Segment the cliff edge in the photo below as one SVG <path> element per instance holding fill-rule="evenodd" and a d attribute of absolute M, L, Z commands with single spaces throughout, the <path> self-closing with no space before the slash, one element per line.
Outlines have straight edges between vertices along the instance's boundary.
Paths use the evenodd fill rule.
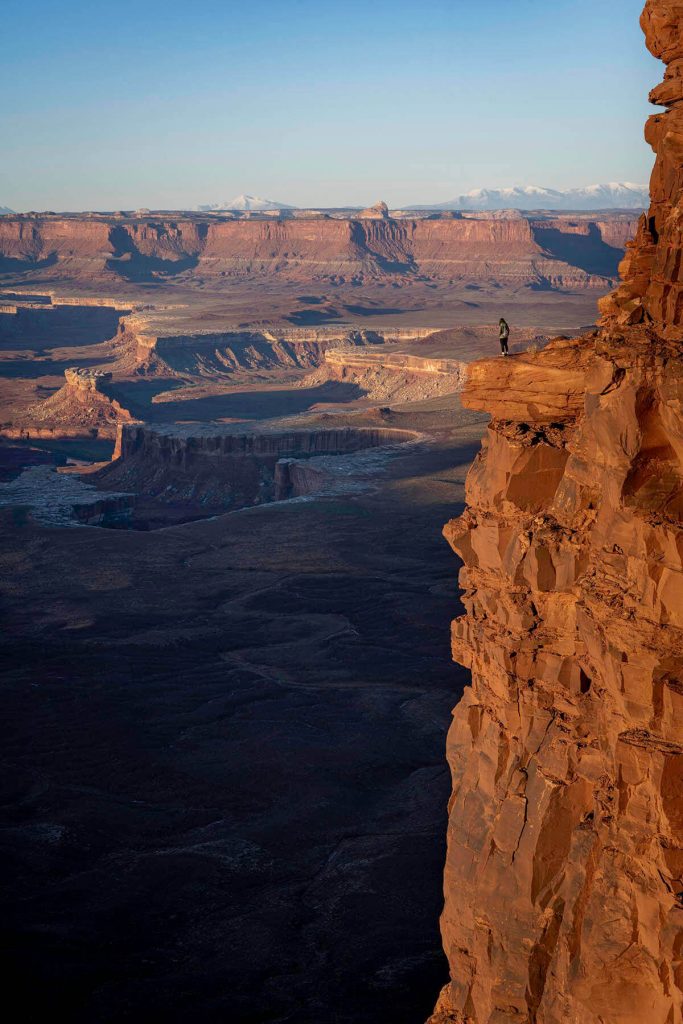
<path fill-rule="evenodd" d="M 622 284 L 602 306 L 601 330 L 584 338 L 553 342 L 540 353 L 472 364 L 462 404 L 492 413 L 487 439 L 467 478 L 467 511 L 445 527 L 445 536 L 464 562 L 460 577 L 466 614 L 453 623 L 453 657 L 472 670 L 472 683 L 455 711 L 447 748 L 452 777 L 442 935 L 452 974 L 430 1021 L 435 1024 L 677 1024 L 683 1019 L 683 320 L 681 283 L 683 206 L 683 2 L 648 0 L 641 20 L 650 50 L 668 64 L 664 82 L 650 96 L 667 110 L 649 119 L 645 135 L 656 150 L 651 206 L 621 267 Z"/>

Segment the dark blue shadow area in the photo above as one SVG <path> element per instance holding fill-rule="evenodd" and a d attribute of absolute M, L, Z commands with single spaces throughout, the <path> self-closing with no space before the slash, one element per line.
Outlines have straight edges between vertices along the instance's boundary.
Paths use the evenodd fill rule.
<path fill-rule="evenodd" d="M 77 359 L 73 358 L 61 361 L 28 359 L 24 360 L 0 360 L 0 378 L 17 379 L 37 379 L 48 376 L 61 376 L 67 368 L 73 367 L 86 368 L 93 366 L 102 367 L 112 360 L 92 359 Z"/>
<path fill-rule="evenodd" d="M 363 394 L 360 388 L 353 384 L 332 383 L 313 388 L 254 391 L 230 391 L 215 395 L 186 400 L 151 403 L 145 407 L 144 417 L 151 422 L 159 422 L 216 420 L 225 418 L 266 419 L 304 412 L 317 403 L 342 403 L 354 400 Z"/>
<path fill-rule="evenodd" d="M 22 274 L 51 267 L 57 264 L 58 258 L 56 253 L 49 254 L 49 256 L 42 260 L 22 259 L 0 256 L 0 274 Z"/>
<path fill-rule="evenodd" d="M 66 305 L 41 308 L 19 308 L 16 314 L 5 314 L 0 317 L 0 348 L 11 351 L 25 349 L 71 347 L 98 344 L 111 338 L 116 334 L 120 318 L 125 311 L 106 306 L 72 306 Z"/>
<path fill-rule="evenodd" d="M 623 256 L 623 251 L 608 245 L 604 242 L 597 225 L 590 223 L 587 234 L 571 234 L 557 229 L 538 226 L 532 228 L 535 240 L 540 245 L 552 256 L 579 268 L 590 274 L 608 277 L 616 277 L 618 273 L 618 266 Z"/>

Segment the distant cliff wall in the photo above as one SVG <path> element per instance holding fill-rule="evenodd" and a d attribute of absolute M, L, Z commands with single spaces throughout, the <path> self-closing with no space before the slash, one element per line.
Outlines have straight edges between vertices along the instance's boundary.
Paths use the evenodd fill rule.
<path fill-rule="evenodd" d="M 275 274 L 295 280 L 353 281 L 419 274 L 439 280 L 456 280 L 475 277 L 522 284 L 545 281 L 560 287 L 603 287 L 613 277 L 627 237 L 636 229 L 636 218 L 613 218 L 606 221 L 558 218 L 551 223 L 523 218 L 390 220 L 337 219 L 216 221 L 191 219 L 107 222 L 85 218 L 4 218 L 0 219 L 0 269 L 7 271 L 45 270 L 58 278 L 120 278 L 139 281 L 150 275 L 200 274 L 204 278 Z M 574 237 L 574 244 L 567 247 L 566 238 Z"/>

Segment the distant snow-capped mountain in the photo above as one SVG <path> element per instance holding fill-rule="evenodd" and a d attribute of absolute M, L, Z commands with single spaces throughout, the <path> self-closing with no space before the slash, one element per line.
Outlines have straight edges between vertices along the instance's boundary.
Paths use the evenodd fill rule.
<path fill-rule="evenodd" d="M 11 214 L 15 212 L 13 210 L 9 208 L 4 206 L 0 206 L 0 215 Z"/>
<path fill-rule="evenodd" d="M 255 211 L 259 212 L 283 209 L 292 209 L 296 208 L 289 205 L 247 194 L 242 194 L 230 201 L 225 201 L 217 203 L 198 206 L 197 209 L 202 212 L 219 211 L 223 210 L 228 211 Z"/>
<path fill-rule="evenodd" d="M 505 209 L 536 210 L 542 209 L 559 210 L 642 209 L 649 206 L 649 191 L 646 186 L 630 183 L 611 182 L 578 188 L 559 190 L 532 185 L 497 189 L 476 189 L 443 203 L 413 207 L 415 209 L 491 211 Z"/>

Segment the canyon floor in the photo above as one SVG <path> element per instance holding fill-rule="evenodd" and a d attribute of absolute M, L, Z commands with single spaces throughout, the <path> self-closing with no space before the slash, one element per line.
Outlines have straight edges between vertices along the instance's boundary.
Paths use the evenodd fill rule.
<path fill-rule="evenodd" d="M 480 444 L 487 417 L 461 408 L 457 393 L 465 364 L 497 349 L 497 316 L 506 314 L 513 328 L 513 352 L 544 343 L 554 333 L 574 334 L 594 320 L 595 298 L 608 284 L 573 289 L 472 279 L 453 288 L 397 270 L 395 278 L 358 284 L 242 280 L 222 285 L 187 279 L 150 255 L 146 280 L 73 278 L 57 261 L 16 266 L 10 249 L 0 267 L 0 401 L 0 542 L 4 721 L 2 829 L 4 959 L 28 1023 L 59 1013 L 74 1023 L 234 1021 L 244 1024 L 417 1024 L 427 1017 L 448 974 L 439 934 L 449 774 L 444 755 L 446 729 L 469 674 L 451 662 L 449 624 L 458 608 L 457 563 L 441 535 L 443 524 L 464 508 L 464 476 Z M 412 442 L 351 457 L 337 483 L 319 491 L 307 482 L 312 467 L 334 463 L 296 460 L 302 487 L 293 498 L 227 510 L 196 494 L 172 498 L 172 474 L 152 493 L 142 480 L 131 516 L 99 526 L 59 525 L 53 462 L 90 488 L 91 507 L 131 488 L 107 464 L 117 431 L 130 440 L 141 430 L 150 449 L 170 432 L 170 465 L 192 465 L 193 431 L 304 433 L 351 429 L 409 430 Z M 32 465 L 42 505 L 10 491 Z"/>
<path fill-rule="evenodd" d="M 457 411 L 455 401 L 423 411 L 422 418 L 441 422 L 430 444 L 392 461 L 380 490 L 363 494 L 271 504 L 204 521 L 150 532 L 88 528 L 69 530 L 3 523 L 4 713 L 12 731 L 4 749 L 3 874 L 15 882 L 4 901 L 5 956 L 29 1021 L 60 1012 L 73 1021 L 259 1021 L 414 1022 L 424 1019 L 447 972 L 438 935 L 448 776 L 443 754 L 445 730 L 467 675 L 450 661 L 448 624 L 458 597 L 453 561 L 439 531 L 463 497 L 463 477 L 480 440 L 482 422 Z"/>

